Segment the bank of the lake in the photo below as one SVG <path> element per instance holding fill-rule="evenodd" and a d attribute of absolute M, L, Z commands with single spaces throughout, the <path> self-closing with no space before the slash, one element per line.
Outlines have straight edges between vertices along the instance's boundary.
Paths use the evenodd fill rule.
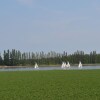
<path fill-rule="evenodd" d="M 0 66 L 0 68 L 34 68 L 34 65 L 23 65 L 25 66 L 20 65 L 18 66 Z M 60 67 L 61 65 L 60 64 L 52 65 L 40 65 L 38 64 L 39 67 Z M 100 66 L 100 64 L 81 64 L 84 66 Z M 79 65 L 77 64 L 70 64 L 72 67 L 77 66 Z"/>

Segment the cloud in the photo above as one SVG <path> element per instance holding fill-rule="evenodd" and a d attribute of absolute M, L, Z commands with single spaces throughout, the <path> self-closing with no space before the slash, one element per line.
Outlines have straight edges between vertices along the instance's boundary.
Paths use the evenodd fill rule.
<path fill-rule="evenodd" d="M 27 5 L 32 5 L 33 1 L 34 0 L 17 0 L 19 3 Z"/>

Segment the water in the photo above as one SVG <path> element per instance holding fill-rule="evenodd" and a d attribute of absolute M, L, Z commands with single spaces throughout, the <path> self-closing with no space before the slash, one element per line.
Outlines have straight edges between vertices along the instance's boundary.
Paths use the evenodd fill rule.
<path fill-rule="evenodd" d="M 33 71 L 40 70 L 89 70 L 100 69 L 100 66 L 84 66 L 81 68 L 76 67 L 78 66 L 71 66 L 70 68 L 62 69 L 61 66 L 57 66 L 59 67 L 39 67 L 39 69 L 35 69 L 34 67 L 32 68 L 33 67 L 29 68 L 1 68 L 0 71 L 30 71 L 35 70 Z"/>

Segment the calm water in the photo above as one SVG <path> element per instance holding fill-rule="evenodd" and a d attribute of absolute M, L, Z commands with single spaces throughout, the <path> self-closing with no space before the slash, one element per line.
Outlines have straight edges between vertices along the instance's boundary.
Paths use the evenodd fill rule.
<path fill-rule="evenodd" d="M 75 66 L 73 66 L 70 68 L 62 69 L 62 68 L 58 66 L 59 67 L 39 67 L 39 69 L 35 69 L 34 67 L 32 68 L 1 68 L 0 71 L 26 71 L 39 70 L 87 70 L 100 69 L 100 66 L 83 66 L 83 68 L 81 68 L 81 69 Z"/>

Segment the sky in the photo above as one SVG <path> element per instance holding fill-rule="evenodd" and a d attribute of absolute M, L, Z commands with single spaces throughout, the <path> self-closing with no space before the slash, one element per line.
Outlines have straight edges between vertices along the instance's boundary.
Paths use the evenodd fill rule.
<path fill-rule="evenodd" d="M 76 51 L 77 50 L 81 50 L 86 52 L 87 53 L 91 51 L 96 50 L 99 54 L 100 52 L 100 45 L 99 47 L 100 39 L 100 0 L 0 0 L 0 53 L 4 50 L 10 49 L 15 49 L 27 52 L 31 51 L 36 52 L 44 51 L 45 52 L 53 51 L 60 52 L 67 51 L 68 53 L 72 53 Z"/>

